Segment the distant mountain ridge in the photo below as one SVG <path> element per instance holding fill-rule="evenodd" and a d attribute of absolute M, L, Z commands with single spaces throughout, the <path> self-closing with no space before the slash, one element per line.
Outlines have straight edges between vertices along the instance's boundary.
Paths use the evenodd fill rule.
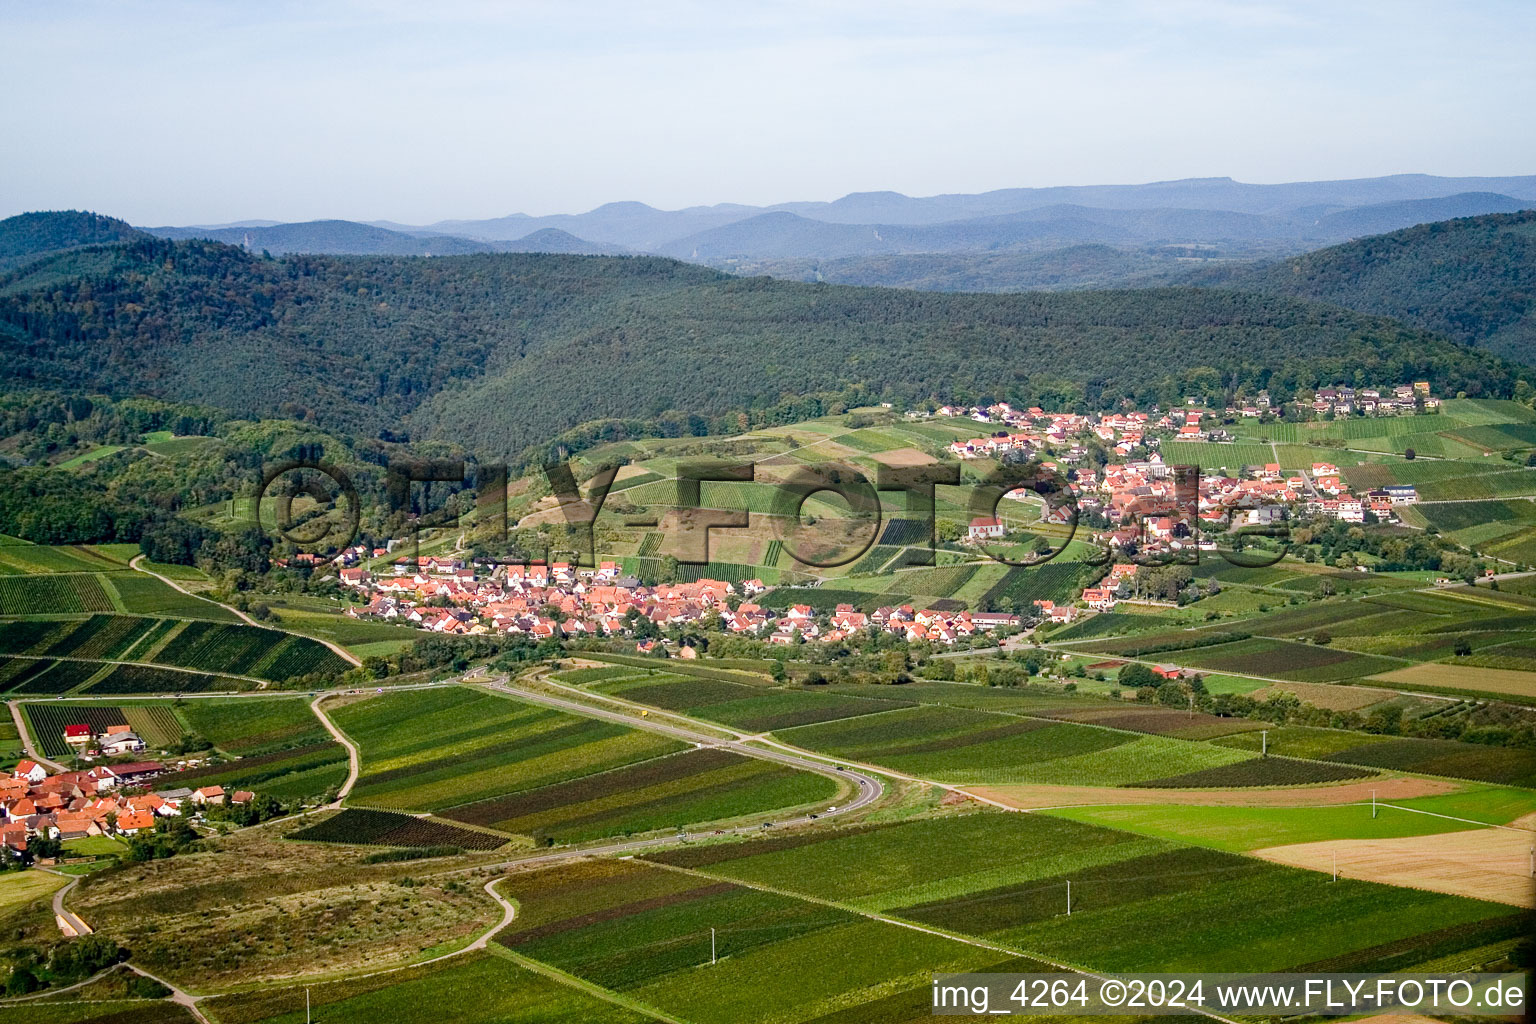
<path fill-rule="evenodd" d="M 428 225 L 328 221 L 274 225 L 258 221 L 213 227 L 147 229 L 165 238 L 199 237 L 246 245 L 256 251 L 386 255 L 449 255 L 496 251 L 534 251 L 604 255 L 656 253 L 741 274 L 771 274 L 936 290 L 964 290 L 982 282 L 992 292 L 1129 283 L 1166 274 L 1170 256 L 1255 260 L 1280 258 L 1420 223 L 1536 207 L 1536 176 L 1465 178 L 1398 175 L 1382 178 L 1258 185 L 1218 177 L 1124 185 L 1007 189 L 983 193 L 910 197 L 892 191 L 854 193 L 831 202 L 791 202 L 762 207 L 731 203 L 663 211 L 635 201 L 608 203 L 585 213 L 442 221 Z M 1125 254 L 1123 278 L 1106 277 L 1110 263 L 1098 259 L 1082 277 L 1034 272 L 1040 265 L 996 259 L 1000 255 L 1041 254 L 1086 245 L 1113 246 Z M 899 269 L 893 257 L 949 256 L 950 274 L 931 258 L 915 274 Z"/>
<path fill-rule="evenodd" d="M 788 202 L 765 206 L 722 204 L 667 211 L 636 202 L 610 202 L 585 213 L 533 217 L 522 213 L 484 220 L 449 220 L 417 228 L 485 239 L 515 239 L 543 227 L 557 227 L 587 239 L 615 243 L 641 251 L 654 251 L 670 242 L 764 214 L 782 212 L 825 223 L 929 225 L 1025 212 L 1046 207 L 1069 205 L 1114 210 L 1186 209 L 1287 217 L 1306 210 L 1311 219 L 1339 210 L 1401 201 L 1442 198 L 1463 193 L 1494 193 L 1536 203 L 1536 175 L 1452 178 L 1407 174 L 1375 178 L 1266 185 L 1242 183 L 1229 178 L 1197 178 L 1145 184 L 1002 189 L 983 193 L 912 197 L 890 191 L 853 193 L 831 202 Z"/>

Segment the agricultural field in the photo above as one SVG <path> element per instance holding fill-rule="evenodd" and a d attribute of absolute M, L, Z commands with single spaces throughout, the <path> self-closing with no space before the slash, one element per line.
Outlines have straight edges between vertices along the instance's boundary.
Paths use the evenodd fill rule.
<path fill-rule="evenodd" d="M 445 818 L 530 837 L 539 844 L 574 843 L 616 835 L 680 828 L 690 823 L 720 821 L 801 806 L 830 802 L 843 788 L 831 779 L 726 751 L 705 749 L 686 751 L 563 782 L 451 808 L 440 812 Z"/>
<path fill-rule="evenodd" d="M 0 615 L 7 616 L 112 612 L 116 606 L 100 577 L 94 574 L 57 574 L 53 575 L 32 575 L 0 576 Z"/>
<path fill-rule="evenodd" d="M 673 1018 L 708 1024 L 748 1024 L 759 1021 L 806 1021 L 873 1002 L 897 992 L 927 987 L 933 971 L 982 970 L 1014 958 L 802 899 L 667 870 L 643 862 L 606 860 L 575 864 L 511 875 L 500 887 L 520 904 L 520 916 L 495 941 L 512 951 L 647 1005 Z M 715 928 L 717 963 L 710 965 L 710 928 Z"/>
<path fill-rule="evenodd" d="M 362 773 L 349 801 L 363 807 L 434 812 L 452 820 L 502 829 L 546 841 L 568 842 L 756 814 L 828 800 L 840 792 L 838 782 L 721 751 L 698 751 L 670 738 L 608 722 L 587 719 L 464 687 L 374 696 L 335 708 L 333 719 L 362 750 Z"/>
<path fill-rule="evenodd" d="M 249 681 L 203 673 L 168 669 L 157 666 L 125 664 L 110 667 L 104 675 L 99 675 L 83 692 L 93 695 L 104 694 L 127 694 L 196 693 L 250 689 L 255 685 Z"/>
<path fill-rule="evenodd" d="M 594 688 L 602 693 L 716 722 L 744 732 L 759 733 L 907 707 L 912 703 L 904 700 L 827 694 L 799 688 L 784 689 L 695 677 L 661 675 L 598 683 Z"/>
<path fill-rule="evenodd" d="M 796 892 L 996 941 L 1019 949 L 1102 970 L 1160 970 L 1272 971 L 1334 963 L 1333 969 L 1373 970 L 1413 964 L 1416 948 L 1471 948 L 1517 933 L 1522 920 L 1503 905 L 1349 880 L 1332 883 L 1326 874 L 1277 866 L 1222 851 L 1046 815 L 975 814 L 749 843 L 720 844 L 651 855 L 651 859 L 717 878 Z M 1072 882 L 1072 915 L 1065 915 L 1066 881 Z"/>
<path fill-rule="evenodd" d="M 310 708 L 308 700 L 301 698 L 279 698 L 271 699 L 244 698 L 232 700 L 199 700 L 186 702 L 176 710 L 189 731 L 210 741 L 221 751 L 231 755 L 244 756 L 327 741 L 330 737 Z"/>
<path fill-rule="evenodd" d="M 402 813 L 350 808 L 341 811 L 318 823 L 289 834 L 287 839 L 299 841 L 404 847 L 457 847 L 470 850 L 492 850 L 506 844 L 506 837 L 467 829 Z"/>
<path fill-rule="evenodd" d="M 350 667 L 340 657 L 318 642 L 279 631 L 241 624 L 232 625 L 207 622 L 189 622 L 155 653 L 154 660 L 164 664 L 207 671 L 219 671 L 277 681 L 313 674 L 338 674 Z"/>
<path fill-rule="evenodd" d="M 326 740 L 303 745 L 283 748 L 178 772 L 174 777 L 178 785 L 192 786 L 219 785 L 229 789 L 248 789 L 284 800 L 318 801 L 322 797 L 331 797 L 347 776 L 348 761 L 345 749 L 334 741 Z"/>
<path fill-rule="evenodd" d="M 175 742 L 184 730 L 170 707 L 154 704 L 115 706 L 93 702 L 77 704 L 50 701 L 46 703 L 23 703 L 21 707 L 34 738 L 41 746 L 46 757 L 62 757 L 70 752 L 63 740 L 64 726 L 75 724 L 87 724 L 97 731 L 103 731 L 110 725 L 127 724 L 152 747 L 160 747 Z"/>
<path fill-rule="evenodd" d="M 1388 736 L 1327 729 L 1293 726 L 1267 730 L 1267 744 L 1271 754 L 1379 769 L 1402 771 L 1510 785 L 1536 787 L 1536 751 L 1520 748 L 1487 746 L 1457 741 Z M 1215 744 L 1257 752 L 1264 740 L 1252 732 L 1214 739 Z"/>
<path fill-rule="evenodd" d="M 1383 806 L 1379 807 L 1374 818 L 1368 803 L 1313 807 L 1208 807 L 1180 805 L 1064 808 L 1042 812 L 1053 816 L 1234 853 L 1244 852 L 1272 846 L 1328 840 L 1398 838 L 1478 829 L 1479 825 Z"/>
<path fill-rule="evenodd" d="M 321 984 L 279 988 L 216 998 L 202 1005 L 221 1024 L 301 1024 L 311 1012 L 315 1020 L 353 1024 L 387 1020 L 395 1024 L 436 1024 L 443 1019 L 443 994 L 452 993 L 452 1016 L 456 1024 L 587 1024 L 596 1020 L 609 1024 L 644 1024 L 659 1019 L 644 1011 L 617 1004 L 535 972 L 494 951 L 472 953 L 440 964 Z"/>
<path fill-rule="evenodd" d="M 878 765 L 947 783 L 992 784 L 1029 782 L 1098 785 L 1119 785 L 1246 760 L 1251 754 L 1226 748 L 1152 736 L 1009 715 L 927 705 L 864 717 L 788 730 L 779 735 L 784 742 L 836 757 Z"/>

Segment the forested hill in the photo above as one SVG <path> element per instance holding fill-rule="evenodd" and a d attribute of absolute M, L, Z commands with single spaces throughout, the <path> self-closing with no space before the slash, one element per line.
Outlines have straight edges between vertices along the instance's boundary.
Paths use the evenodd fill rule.
<path fill-rule="evenodd" d="M 84 246 L 125 241 L 144 238 L 144 234 L 124 221 L 94 213 L 78 211 L 56 211 L 23 214 L 0 220 L 0 271 L 10 269 L 37 255 Z"/>
<path fill-rule="evenodd" d="M 1228 286 L 1325 301 L 1359 310 L 1392 316 L 1527 364 L 1536 364 L 1536 210 L 1435 222 L 1351 242 L 1290 259 L 1255 272 L 1234 276 Z"/>
<path fill-rule="evenodd" d="M 208 403 L 241 414 L 277 413 L 364 435 L 435 437 L 463 442 L 485 455 L 518 455 L 578 424 L 604 418 L 669 422 L 664 429 L 694 432 L 817 412 L 821 402 L 996 396 L 1031 405 L 1105 407 L 1124 396 L 1169 403 L 1193 393 L 1218 400 L 1233 383 L 1277 389 L 1355 379 L 1376 383 L 1429 378 L 1440 393 L 1507 394 L 1515 377 L 1506 363 L 1388 320 L 1280 297 L 1206 288 L 1001 295 L 941 294 L 737 278 L 664 259 L 492 253 L 432 259 L 294 256 L 273 260 L 213 242 L 148 239 L 57 254 L 0 279 L 0 377 L 10 386 L 40 385 Z"/>

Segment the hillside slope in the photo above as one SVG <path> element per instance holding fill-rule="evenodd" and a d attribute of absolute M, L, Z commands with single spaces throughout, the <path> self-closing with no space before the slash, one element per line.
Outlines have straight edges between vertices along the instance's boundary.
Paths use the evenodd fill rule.
<path fill-rule="evenodd" d="M 1328 302 L 1367 312 L 1388 315 L 1527 364 L 1536 364 L 1536 210 L 1431 223 L 1359 240 L 1290 259 L 1258 271 L 1233 277 L 1227 286 Z"/>
<path fill-rule="evenodd" d="M 1439 390 L 1505 394 L 1514 378 L 1502 362 L 1383 319 L 1278 297 L 1203 289 L 1003 295 L 940 294 L 736 278 L 663 259 L 493 254 L 436 259 L 297 256 L 267 260 L 219 243 L 155 239 L 46 257 L 0 286 L 0 378 L 7 382 L 204 402 L 241 413 L 306 417 L 338 431 L 456 439 L 487 455 L 516 455 L 578 424 L 602 418 L 650 420 L 675 409 L 671 430 L 725 429 L 747 420 L 819 414 L 814 396 L 841 401 L 996 395 L 1029 404 L 1107 406 L 1123 396 L 1166 403 L 1240 383 L 1283 390 L 1360 375 L 1381 382 L 1428 377 Z"/>
<path fill-rule="evenodd" d="M 81 211 L 53 211 L 20 214 L 0 221 L 0 272 L 19 265 L 37 256 L 83 246 L 121 242 L 145 237 L 142 233 L 124 221 L 98 214 Z"/>

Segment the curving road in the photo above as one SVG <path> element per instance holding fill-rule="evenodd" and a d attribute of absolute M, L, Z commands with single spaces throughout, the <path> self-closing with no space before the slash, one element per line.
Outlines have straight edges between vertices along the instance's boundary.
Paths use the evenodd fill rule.
<path fill-rule="evenodd" d="M 270 629 L 313 640 L 324 645 L 354 667 L 362 666 L 361 660 L 341 646 L 331 641 L 284 629 L 279 625 L 258 622 L 244 612 L 187 589 L 176 581 L 170 578 L 143 567 L 141 563 L 146 557 L 142 554 L 130 560 L 129 565 L 131 569 L 150 576 L 186 595 L 207 602 L 232 613 L 241 619 L 244 623 L 261 628 Z"/>
<path fill-rule="evenodd" d="M 359 776 L 360 764 L 360 755 L 357 747 L 329 718 L 321 708 L 321 703 L 328 697 L 341 691 L 327 691 L 318 695 L 310 704 L 311 710 L 331 735 L 348 751 L 349 771 L 347 778 L 337 792 L 337 798 L 328 807 L 339 808 L 352 789 Z"/>
<path fill-rule="evenodd" d="M 83 936 L 91 933 L 92 929 L 81 919 L 66 908 L 64 901 L 65 897 L 81 880 L 78 876 L 54 893 L 52 902 L 54 913 L 60 922 L 67 925 L 78 936 Z"/>
<path fill-rule="evenodd" d="M 738 734 L 736 739 L 725 739 L 700 731 L 632 712 L 595 707 L 589 702 L 573 700 L 509 685 L 505 677 L 497 677 L 484 685 L 524 700 L 576 714 L 588 716 L 658 733 L 703 747 L 713 747 L 815 773 L 842 783 L 851 783 L 855 789 L 855 797 L 834 809 L 786 820 L 783 824 L 799 824 L 818 819 L 844 815 L 867 807 L 883 796 L 884 786 L 877 776 L 848 768 L 838 767 L 785 750 L 766 749 L 750 745 Z M 757 831 L 749 827 L 728 832 Z M 715 834 L 711 830 L 697 835 Z M 675 841 L 675 837 L 666 837 L 665 841 Z"/>
<path fill-rule="evenodd" d="M 24 751 L 30 759 L 41 765 L 52 773 L 61 773 L 70 770 L 65 766 L 43 756 L 32 740 L 25 721 L 17 702 L 13 700 L 7 703 Z"/>

